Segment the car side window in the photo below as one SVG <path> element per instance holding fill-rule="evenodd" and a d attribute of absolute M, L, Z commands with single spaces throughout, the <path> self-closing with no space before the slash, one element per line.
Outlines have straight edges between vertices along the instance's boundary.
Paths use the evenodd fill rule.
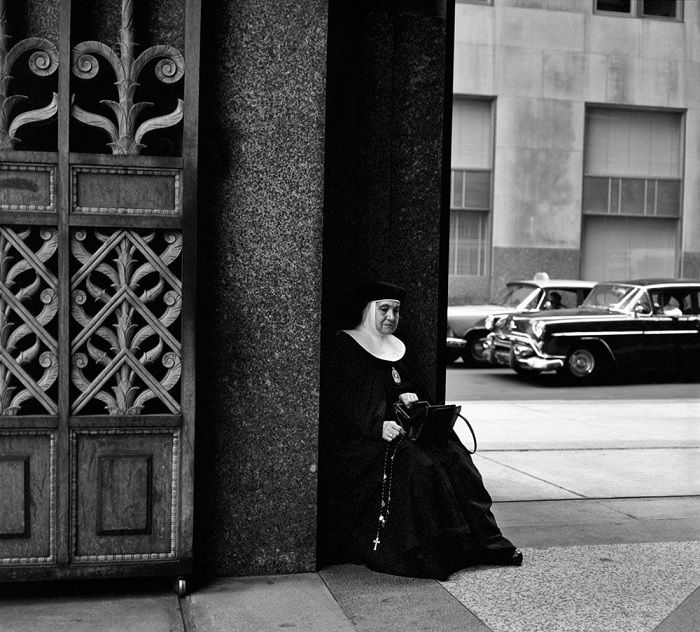
<path fill-rule="evenodd" d="M 542 309 L 566 309 L 576 307 L 578 304 L 578 296 L 576 291 L 557 288 L 558 289 L 548 291 Z"/>
<path fill-rule="evenodd" d="M 648 314 L 652 313 L 652 302 L 651 304 L 649 298 L 646 293 L 642 293 L 635 305 L 634 310 L 635 312 L 643 314 Z M 657 313 L 656 308 L 656 300 L 652 295 L 652 301 L 654 305 L 653 313 Z"/>
<path fill-rule="evenodd" d="M 663 292 L 660 290 L 651 291 L 651 301 L 653 308 L 653 313 L 659 315 L 663 315 L 663 309 L 664 301 Z"/>
<path fill-rule="evenodd" d="M 681 308 L 681 303 L 676 296 L 671 295 L 667 297 L 664 306 L 664 313 L 666 314 L 678 312 L 679 314 L 682 313 Z"/>
<path fill-rule="evenodd" d="M 692 288 L 683 298 L 683 302 L 681 306 L 681 309 L 684 315 L 700 315 L 700 289 L 696 288 Z"/>
<path fill-rule="evenodd" d="M 545 309 L 545 308 L 542 302 L 545 295 L 544 290 L 539 289 L 531 298 L 525 306 L 524 305 L 522 309 L 531 310 Z"/>
<path fill-rule="evenodd" d="M 685 288 L 666 288 L 662 289 L 651 291 L 654 308 L 654 313 L 666 316 L 675 317 L 697 313 L 697 308 L 693 306 L 697 304 L 697 290 Z"/>

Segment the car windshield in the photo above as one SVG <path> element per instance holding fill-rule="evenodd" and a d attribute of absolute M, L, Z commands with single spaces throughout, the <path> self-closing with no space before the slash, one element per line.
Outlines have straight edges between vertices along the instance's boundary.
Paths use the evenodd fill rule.
<path fill-rule="evenodd" d="M 493 304 L 511 308 L 528 309 L 534 309 L 536 306 L 536 300 L 539 295 L 539 288 L 535 286 L 528 284 L 510 283 L 496 297 L 493 301 Z"/>
<path fill-rule="evenodd" d="M 635 286 L 616 284 L 599 284 L 594 287 L 584 301 L 581 307 L 589 307 L 613 309 L 623 309 L 624 304 L 637 289 Z"/>

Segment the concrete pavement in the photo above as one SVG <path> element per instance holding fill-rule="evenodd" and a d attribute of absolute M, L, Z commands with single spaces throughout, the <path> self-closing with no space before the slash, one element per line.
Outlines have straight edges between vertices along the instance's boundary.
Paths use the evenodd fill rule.
<path fill-rule="evenodd" d="M 525 551 L 525 564 L 519 569 L 472 568 L 444 583 L 383 575 L 355 566 L 337 566 L 298 575 L 215 579 L 181 600 L 176 598 L 168 582 L 156 580 L 0 586 L 0 632 L 220 632 L 267 632 L 273 630 L 391 632 L 419 630 L 501 632 L 567 632 L 630 631 L 687 632 L 700 630 L 700 460 L 700 401 L 676 400 L 582 402 L 540 401 L 522 402 L 461 402 L 480 439 L 476 461 L 495 500 L 494 512 L 504 533 Z"/>

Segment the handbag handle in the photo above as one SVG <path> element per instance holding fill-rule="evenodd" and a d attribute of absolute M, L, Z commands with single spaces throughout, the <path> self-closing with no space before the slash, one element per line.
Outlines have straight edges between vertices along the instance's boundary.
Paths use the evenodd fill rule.
<path fill-rule="evenodd" d="M 474 446 L 473 450 L 469 450 L 465 445 L 465 448 L 469 454 L 474 454 L 477 450 L 477 439 L 473 428 L 467 418 L 461 414 L 457 414 L 461 419 L 466 422 L 468 428 L 472 436 Z"/>
<path fill-rule="evenodd" d="M 398 402 L 394 403 L 394 409 L 396 414 L 397 420 L 407 433 L 409 429 L 408 424 L 411 414 L 403 405 Z M 460 413 L 457 414 L 466 424 L 472 436 L 474 446 L 472 450 L 464 446 L 469 454 L 475 454 L 478 448 L 477 438 L 469 420 Z M 418 404 L 422 407 L 429 405 L 428 402 L 420 401 L 415 403 Z"/>

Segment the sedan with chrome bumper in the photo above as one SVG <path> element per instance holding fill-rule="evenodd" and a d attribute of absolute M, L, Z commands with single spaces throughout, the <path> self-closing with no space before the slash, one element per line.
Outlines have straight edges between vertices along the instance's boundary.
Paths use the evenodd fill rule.
<path fill-rule="evenodd" d="M 537 373 L 556 370 L 574 382 L 585 383 L 594 382 L 615 371 L 668 371 L 675 370 L 700 371 L 700 280 L 644 280 L 598 283 L 579 308 L 526 314 L 511 314 L 494 322 L 485 344 L 486 353 L 493 364 L 512 367 L 518 373 Z"/>
<path fill-rule="evenodd" d="M 559 309 L 579 306 L 594 284 L 593 282 L 567 279 L 552 279 L 545 273 L 539 273 L 531 280 L 511 281 L 491 302 L 483 304 L 451 305 L 447 311 L 447 322 L 448 326 L 446 344 L 448 362 L 453 362 L 461 356 L 466 365 L 474 367 L 488 365 L 488 359 L 484 354 L 484 342 L 488 332 L 489 323 L 495 318 L 516 312 L 533 312 L 538 310 Z"/>

